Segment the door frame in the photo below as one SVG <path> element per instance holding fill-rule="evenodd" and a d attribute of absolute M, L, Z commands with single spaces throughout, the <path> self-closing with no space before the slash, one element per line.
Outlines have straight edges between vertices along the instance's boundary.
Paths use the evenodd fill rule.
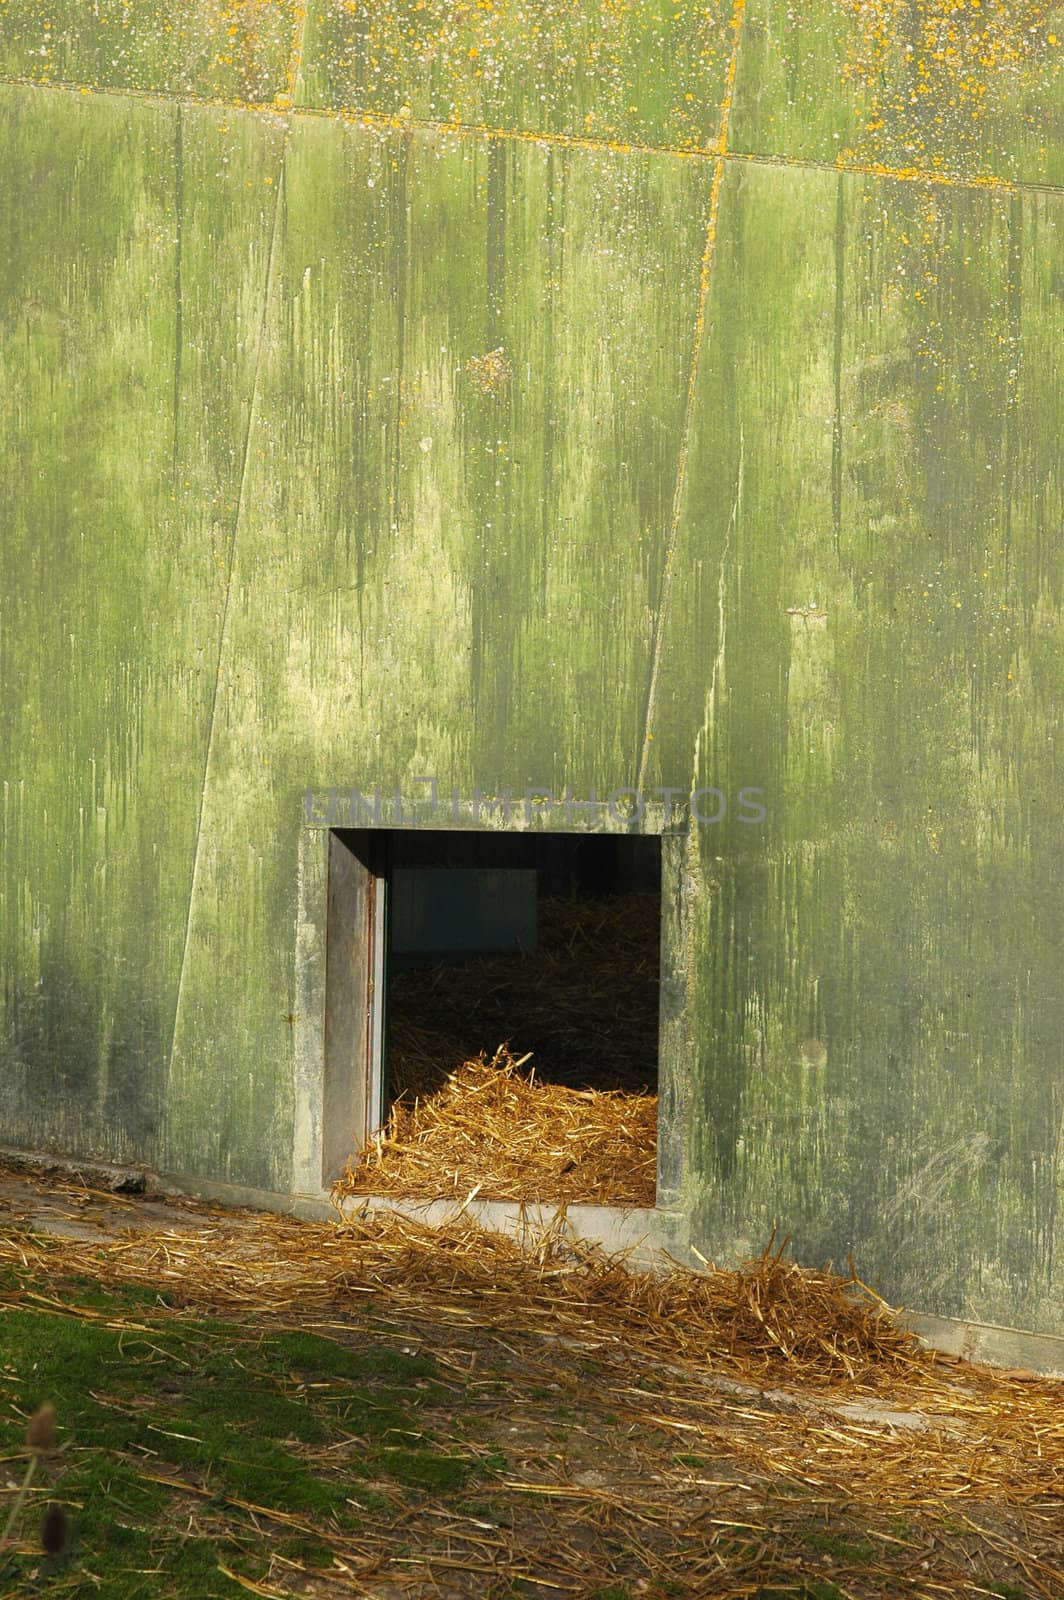
<path fill-rule="evenodd" d="M 379 1128 L 383 1105 L 383 1034 L 387 901 L 388 835 L 396 826 L 390 821 L 348 829 L 331 817 L 319 820 L 305 811 L 299 831 L 292 1123 L 291 1192 L 322 1197 L 342 1173 L 358 1136 L 367 1144 Z M 679 1204 L 685 1186 L 691 1057 L 694 1044 L 693 989 L 693 936 L 701 894 L 692 836 L 685 828 L 655 826 L 656 818 L 647 817 L 638 831 L 661 837 L 661 954 L 658 1051 L 658 1173 L 656 1207 L 670 1209 Z M 635 830 L 614 824 L 604 807 L 581 826 L 543 829 L 552 833 L 627 833 Z M 523 831 L 519 829 L 481 826 L 483 831 Z"/>

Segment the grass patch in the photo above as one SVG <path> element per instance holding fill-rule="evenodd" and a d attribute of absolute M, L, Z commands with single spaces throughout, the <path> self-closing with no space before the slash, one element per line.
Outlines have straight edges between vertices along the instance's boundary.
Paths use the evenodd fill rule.
<path fill-rule="evenodd" d="M 328 1547 L 309 1537 L 301 1536 L 279 1541 L 276 1548 L 283 1557 L 307 1566 L 330 1567 L 334 1558 Z"/>
<path fill-rule="evenodd" d="M 58 1281 L 54 1296 L 80 1308 L 103 1310 L 113 1312 L 119 1309 L 168 1309 L 174 1305 L 172 1296 L 163 1291 L 137 1284 L 130 1284 L 107 1289 L 93 1279 L 85 1277 L 66 1277 Z"/>
<path fill-rule="evenodd" d="M 400 1483 L 432 1493 L 440 1493 L 464 1487 L 470 1475 L 470 1463 L 463 1458 L 424 1449 L 383 1448 L 375 1454 L 375 1464 L 383 1473 Z"/>
<path fill-rule="evenodd" d="M 477 1467 L 465 1458 L 437 1445 L 419 1413 L 448 1394 L 431 1359 L 386 1347 L 362 1349 L 302 1331 L 251 1332 L 237 1323 L 163 1316 L 159 1297 L 144 1289 L 112 1291 L 87 1281 L 66 1279 L 60 1291 L 73 1316 L 22 1307 L 0 1309 L 0 1452 L 20 1452 L 27 1416 L 47 1402 L 55 1407 L 60 1452 L 44 1458 L 37 1482 L 70 1509 L 72 1532 L 63 1593 L 105 1593 L 113 1600 L 187 1595 L 213 1600 L 242 1592 L 218 1565 L 250 1577 L 265 1569 L 243 1549 L 247 1514 L 239 1503 L 304 1518 L 316 1529 L 337 1534 L 359 1525 L 375 1496 L 352 1491 L 352 1481 L 377 1476 L 430 1496 L 460 1489 Z M 292 1560 L 323 1568 L 333 1562 L 329 1544 L 306 1533 L 276 1546 Z M 4 1577 L 5 1593 L 30 1593 L 34 1560 L 12 1555 Z M 216 1539 L 185 1536 L 190 1502 L 224 1530 Z M 33 1512 L 22 1517 L 22 1536 L 33 1542 Z"/>
<path fill-rule="evenodd" d="M 840 1561 L 865 1564 L 873 1560 L 876 1552 L 869 1542 L 849 1540 L 842 1536 L 812 1531 L 802 1534 L 804 1542 Z"/>

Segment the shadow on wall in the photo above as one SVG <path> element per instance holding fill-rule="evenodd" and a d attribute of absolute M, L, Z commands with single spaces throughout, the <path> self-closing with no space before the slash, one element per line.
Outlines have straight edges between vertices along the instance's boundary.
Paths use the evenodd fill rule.
<path fill-rule="evenodd" d="M 0 1039 L 0 1140 L 10 1144 L 99 1159 L 154 1161 L 156 1153 L 165 1079 L 165 1048 L 158 1007 L 132 988 L 122 984 L 115 954 L 93 953 L 79 971 L 61 951 L 44 948 L 37 980 L 9 979 L 4 987 Z"/>

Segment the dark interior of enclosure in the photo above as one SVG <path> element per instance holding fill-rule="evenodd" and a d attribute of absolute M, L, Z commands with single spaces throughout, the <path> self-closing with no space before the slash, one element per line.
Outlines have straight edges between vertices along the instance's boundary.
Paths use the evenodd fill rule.
<path fill-rule="evenodd" d="M 458 1065 L 507 1043 L 515 1057 L 532 1053 L 524 1069 L 541 1081 L 579 1089 L 635 1091 L 657 1089 L 661 889 L 661 840 L 645 836 L 528 834 L 396 830 L 377 833 L 378 871 L 388 884 L 384 1003 L 384 1109 L 401 1094 L 431 1095 Z"/>

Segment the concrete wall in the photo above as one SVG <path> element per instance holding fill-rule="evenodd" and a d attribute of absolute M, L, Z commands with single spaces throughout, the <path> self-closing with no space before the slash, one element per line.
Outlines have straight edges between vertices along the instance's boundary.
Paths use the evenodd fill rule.
<path fill-rule="evenodd" d="M 531 37 L 514 8 L 374 7 L 371 24 L 336 6 L 53 6 L 10 0 L 0 17 L 0 438 L 9 495 L 0 550 L 0 962 L 0 1107 L 4 1142 L 123 1159 L 276 1192 L 298 1185 L 300 845 L 307 785 L 491 790 L 719 787 L 733 802 L 722 823 L 693 827 L 673 902 L 666 1119 L 693 1240 L 710 1256 L 759 1247 L 776 1220 L 807 1261 L 848 1256 L 888 1294 L 926 1311 L 1064 1331 L 1058 1217 L 1064 1087 L 1060 985 L 1061 381 L 1064 279 L 1060 43 L 1040 14 L 853 7 L 816 0 L 797 22 L 772 5 L 546 7 Z M 743 785 L 765 790 L 762 828 L 741 823 L 733 799 Z"/>

